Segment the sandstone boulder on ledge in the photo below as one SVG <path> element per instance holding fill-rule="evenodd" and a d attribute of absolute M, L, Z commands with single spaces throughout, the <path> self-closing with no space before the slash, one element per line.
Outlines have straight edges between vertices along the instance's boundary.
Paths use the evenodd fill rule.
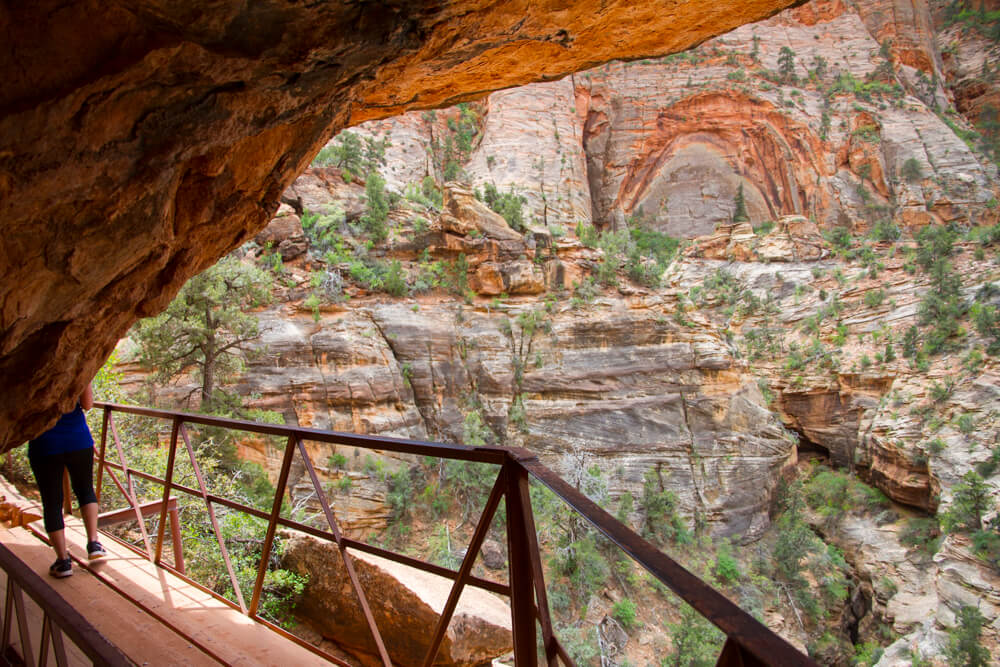
<path fill-rule="evenodd" d="M 365 592 L 381 634 L 394 664 L 418 666 L 422 665 L 430 640 L 453 584 L 451 580 L 363 552 L 349 550 L 360 582 Z M 353 653 L 361 653 L 362 660 L 378 654 L 335 544 L 289 530 L 283 557 L 283 567 L 309 576 L 309 582 L 296 611 L 299 618 L 339 646 Z M 479 589 L 465 587 L 434 664 L 443 666 L 480 665 L 509 652 L 513 647 L 510 610 L 507 604 L 495 596 Z"/>

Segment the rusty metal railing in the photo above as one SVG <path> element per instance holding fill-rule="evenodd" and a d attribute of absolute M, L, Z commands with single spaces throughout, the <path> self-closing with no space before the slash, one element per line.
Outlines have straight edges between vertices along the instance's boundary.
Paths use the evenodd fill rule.
<path fill-rule="evenodd" d="M 128 502 L 139 527 L 144 549 L 121 543 L 279 633 L 337 664 L 346 664 L 259 616 L 262 591 L 277 528 L 282 525 L 335 543 L 382 663 L 392 665 L 389 653 L 354 568 L 349 550 L 366 552 L 453 580 L 453 585 L 430 640 L 423 664 L 428 667 L 434 662 L 464 587 L 476 587 L 510 598 L 515 663 L 527 666 L 538 664 L 536 621 L 540 629 L 545 663 L 575 665 L 553 630 L 529 491 L 529 477 L 540 482 L 727 636 L 717 665 L 811 665 L 815 663 L 739 607 L 619 521 L 542 464 L 530 451 L 515 448 L 463 446 L 336 432 L 105 403 L 94 404 L 104 412 L 98 460 L 98 490 L 106 473 Z M 341 532 L 304 443 L 309 441 L 380 451 L 498 465 L 500 469 L 458 571 L 443 567 L 347 537 Z M 187 433 L 186 424 L 228 429 L 287 438 L 270 513 L 209 492 Z M 167 513 L 176 491 L 203 500 L 237 600 L 236 604 L 195 581 L 162 560 Z M 237 580 L 214 511 L 216 505 L 268 520 L 260 563 L 248 604 Z M 112 413 L 121 413 L 160 419 L 172 424 L 165 478 L 129 468 Z M 299 455 L 330 530 L 324 530 L 280 515 L 295 454 Z M 474 576 L 471 570 L 501 501 L 505 503 L 505 513 L 509 567 L 507 584 Z M 163 486 L 157 533 L 152 539 L 146 530 L 143 507 L 135 493 L 134 478 Z M 197 489 L 177 482 L 174 477 L 179 440 L 183 443 L 197 482 Z M 107 457 L 109 433 L 115 450 L 116 463 Z"/>
<path fill-rule="evenodd" d="M 64 633 L 94 665 L 122 666 L 135 665 L 46 582 L 4 545 L 0 543 L 0 567 L 6 575 L 6 582 L 0 643 L 0 657 L 8 664 L 49 665 L 49 650 L 57 665 L 61 667 L 67 664 L 67 653 L 63 638 Z M 25 594 L 39 607 L 42 619 L 36 654 L 36 645 L 31 639 L 32 620 L 26 607 Z M 12 643 L 12 633 L 16 623 L 19 641 L 16 645 Z"/>

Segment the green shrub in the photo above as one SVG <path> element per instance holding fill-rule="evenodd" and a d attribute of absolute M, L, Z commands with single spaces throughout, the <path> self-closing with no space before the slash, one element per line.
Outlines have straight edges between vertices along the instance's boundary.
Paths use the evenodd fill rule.
<path fill-rule="evenodd" d="M 987 478 L 993 475 L 1000 467 L 1000 446 L 994 446 L 991 451 L 991 457 L 977 466 L 977 471 L 982 477 Z"/>
<path fill-rule="evenodd" d="M 929 557 L 936 553 L 940 544 L 941 535 L 937 519 L 932 517 L 924 518 L 911 518 L 906 521 L 900 534 L 900 541 L 905 545 L 915 548 Z"/>
<path fill-rule="evenodd" d="M 873 641 L 870 641 L 855 645 L 855 653 L 852 664 L 858 667 L 871 667 L 877 663 L 881 658 L 884 652 L 883 648 Z"/>
<path fill-rule="evenodd" d="M 378 243 L 384 240 L 388 237 L 388 229 L 386 224 L 391 206 L 385 190 L 385 180 L 376 171 L 367 176 L 365 191 L 366 210 L 360 219 L 364 228 Z"/>
<path fill-rule="evenodd" d="M 845 226 L 839 226 L 823 233 L 826 239 L 835 249 L 843 251 L 849 250 L 854 242 L 849 228 Z"/>
<path fill-rule="evenodd" d="M 413 496 L 413 487 L 409 468 L 401 468 L 395 472 L 389 475 L 387 480 L 388 484 L 386 499 L 390 512 L 389 523 L 397 523 L 408 520 Z"/>
<path fill-rule="evenodd" d="M 675 494 L 665 488 L 656 470 L 648 470 L 644 476 L 643 495 L 641 501 L 641 507 L 645 514 L 645 523 L 643 529 L 643 535 L 655 542 L 662 544 L 666 542 L 688 543 L 692 539 L 689 531 L 677 511 L 677 500 Z"/>
<path fill-rule="evenodd" d="M 877 222 L 872 229 L 871 236 L 878 241 L 887 242 L 897 241 L 901 235 L 901 229 L 889 219 L 884 219 Z"/>
<path fill-rule="evenodd" d="M 611 612 L 611 616 L 619 622 L 625 630 L 630 631 L 637 627 L 637 608 L 634 602 L 627 598 L 614 603 Z"/>
<path fill-rule="evenodd" d="M 978 303 L 974 303 L 971 308 L 971 317 L 978 333 L 987 339 L 987 353 L 994 356 L 1000 354 L 1000 318 L 996 307 L 989 304 Z"/>
<path fill-rule="evenodd" d="M 803 486 L 806 502 L 814 510 L 830 519 L 837 520 L 847 512 L 861 510 L 873 512 L 889 508 L 889 501 L 881 491 L 865 484 L 856 478 L 845 473 L 828 469 L 821 469 L 810 477 Z"/>
<path fill-rule="evenodd" d="M 739 566 L 732 553 L 732 548 L 728 543 L 724 543 L 718 550 L 714 570 L 720 581 L 725 584 L 731 584 L 737 582 L 741 576 Z"/>
<path fill-rule="evenodd" d="M 679 621 L 667 625 L 671 640 L 672 650 L 669 656 L 661 661 L 661 665 L 672 667 L 710 667 L 715 664 L 725 635 L 686 603 L 682 603 Z"/>
<path fill-rule="evenodd" d="M 981 633 L 985 620 L 980 611 L 975 607 L 964 605 L 958 611 L 955 627 L 948 632 L 948 641 L 945 651 L 951 665 L 965 667 L 985 667 L 989 664 L 990 658 L 989 652 L 981 643 Z"/>
<path fill-rule="evenodd" d="M 501 215 L 512 229 L 523 232 L 526 228 L 524 221 L 523 207 L 528 202 L 526 197 L 515 192 L 512 187 L 507 193 L 500 193 L 492 183 L 486 183 L 482 198 L 489 208 Z"/>
<path fill-rule="evenodd" d="M 909 157 L 903 164 L 901 170 L 901 174 L 904 179 L 911 183 L 915 183 L 919 181 L 923 178 L 923 171 L 920 162 L 914 157 Z"/>
<path fill-rule="evenodd" d="M 955 421 L 956 428 L 962 433 L 967 435 L 972 433 L 975 429 L 976 425 L 974 416 L 970 413 L 964 413 L 958 417 Z"/>
<path fill-rule="evenodd" d="M 956 531 L 975 532 L 983 529 L 983 516 L 990 508 L 990 490 L 978 472 L 970 471 L 961 477 L 963 481 L 953 487 L 953 496 L 951 508 L 943 515 L 943 524 L 949 532 Z"/>
<path fill-rule="evenodd" d="M 884 302 L 886 295 L 885 289 L 880 289 L 866 292 L 864 298 L 865 305 L 870 308 L 875 308 L 879 306 Z"/>

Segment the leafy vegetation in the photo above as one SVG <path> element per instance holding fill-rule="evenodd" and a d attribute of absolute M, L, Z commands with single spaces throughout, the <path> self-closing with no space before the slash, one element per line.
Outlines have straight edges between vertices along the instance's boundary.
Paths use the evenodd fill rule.
<path fill-rule="evenodd" d="M 523 206 L 528 202 L 524 195 L 518 194 L 511 188 L 508 192 L 502 193 L 491 183 L 487 183 L 481 196 L 477 191 L 477 196 L 483 201 L 495 212 L 501 215 L 512 229 L 522 232 L 526 230 L 523 211 Z"/>
<path fill-rule="evenodd" d="M 243 368 L 246 355 L 254 353 L 250 344 L 261 336 L 258 320 L 248 309 L 264 304 L 269 298 L 270 279 L 263 271 L 232 256 L 227 256 L 188 282 L 163 313 L 152 318 L 141 320 L 132 331 L 139 350 L 139 361 L 158 381 L 165 382 L 172 380 L 193 367 L 198 376 L 202 410 L 211 410 L 228 402 L 217 381 L 234 377 Z"/>
<path fill-rule="evenodd" d="M 948 634 L 948 641 L 945 651 L 951 665 L 966 667 L 986 667 L 990 661 L 989 651 L 981 643 L 981 633 L 985 620 L 981 612 L 975 607 L 964 605 L 958 611 L 955 627 Z"/>
<path fill-rule="evenodd" d="M 940 226 L 926 226 L 917 234 L 918 246 L 915 260 L 928 274 L 930 286 L 921 301 L 918 311 L 918 319 L 921 325 L 929 325 L 930 329 L 925 337 L 924 350 L 931 355 L 945 351 L 953 338 L 961 332 L 960 322 L 967 311 L 967 306 L 961 294 L 961 279 L 955 272 L 949 258 L 958 235 L 956 229 Z"/>

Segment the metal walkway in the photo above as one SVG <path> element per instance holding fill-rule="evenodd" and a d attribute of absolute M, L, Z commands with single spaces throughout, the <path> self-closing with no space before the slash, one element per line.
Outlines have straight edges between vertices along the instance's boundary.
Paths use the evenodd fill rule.
<path fill-rule="evenodd" d="M 467 585 L 509 597 L 515 662 L 520 666 L 574 664 L 553 629 L 529 491 L 529 479 L 544 485 L 647 571 L 727 635 L 716 664 L 724 666 L 815 666 L 813 661 L 545 467 L 531 452 L 512 448 L 460 446 L 257 423 L 202 415 L 97 403 L 104 414 L 98 454 L 97 489 L 107 476 L 129 505 L 108 513 L 119 518 L 133 517 L 141 535 L 141 546 L 109 540 L 112 559 L 58 584 L 72 608 L 92 622 L 98 648 L 109 642 L 139 664 L 220 664 L 270 665 L 349 664 L 312 646 L 261 618 L 258 611 L 275 533 L 280 527 L 298 530 L 336 545 L 381 663 L 393 665 L 391 637 L 384 637 L 355 571 L 353 551 L 367 552 L 450 580 L 454 583 L 435 628 L 428 628 L 423 666 L 433 665 L 461 593 Z M 449 569 L 347 537 L 341 531 L 309 452 L 324 443 L 351 448 L 490 464 L 498 473 L 459 569 Z M 270 513 L 212 493 L 206 486 L 187 427 L 233 430 L 283 439 L 280 468 Z M 166 529 L 179 493 L 203 501 L 236 597 L 228 600 L 185 576 L 182 558 L 165 559 Z M 267 532 L 253 590 L 243 595 L 216 519 L 215 506 L 267 520 Z M 132 468 L 115 424 L 115 417 L 141 416 L 161 423 L 155 433 L 170 432 L 169 442 L 154 434 L 154 445 L 167 447 L 168 461 L 163 478 Z M 501 505 L 507 539 L 508 583 L 474 577 L 472 568 L 489 527 Z M 303 467 L 321 505 L 326 528 L 305 524 L 282 514 L 293 460 Z M 10 529 L 0 538 L 21 562 L 44 574 L 53 557 L 37 536 Z M 75 554 L 82 554 L 85 540 L 79 521 L 69 520 L 66 534 Z M 178 456 L 189 461 L 194 479 L 185 485 L 173 477 Z M 67 615 L 51 612 L 52 622 L 41 621 L 42 637 L 52 638 Z M 2 647 L 17 647 L 10 639 L 12 598 L 8 590 Z M 158 500 L 142 499 L 134 488 L 137 482 L 155 485 Z M 146 516 L 160 517 L 152 531 L 146 528 Z"/>
<path fill-rule="evenodd" d="M 37 577 L 35 591 L 51 602 L 59 599 L 77 611 L 92 627 L 90 638 L 96 633 L 125 658 L 118 664 L 157 665 L 329 665 L 323 658 L 275 633 L 198 588 L 115 543 L 107 543 L 108 558 L 88 565 L 85 556 L 86 535 L 78 518 L 66 517 L 66 537 L 74 563 L 75 576 L 56 580 L 47 576 L 47 569 L 53 558 L 51 548 L 39 538 L 36 526 L 0 528 L 0 546 Z M 9 603 L 4 618 L 9 620 L 10 634 L 7 642 L 27 664 L 61 664 L 74 665 L 109 664 L 108 656 L 89 657 L 72 641 L 71 626 L 61 632 L 70 636 L 58 649 L 53 643 L 50 629 L 43 638 L 43 607 L 28 595 L 17 605 Z M 2 569 L 0 578 L 12 602 L 7 573 Z M 22 640 L 21 631 L 30 637 L 26 647 Z M 43 639 L 49 658 L 43 662 Z M 65 653 L 65 663 L 58 658 L 60 652 Z M 49 626 L 58 628 L 61 624 L 53 621 Z"/>

